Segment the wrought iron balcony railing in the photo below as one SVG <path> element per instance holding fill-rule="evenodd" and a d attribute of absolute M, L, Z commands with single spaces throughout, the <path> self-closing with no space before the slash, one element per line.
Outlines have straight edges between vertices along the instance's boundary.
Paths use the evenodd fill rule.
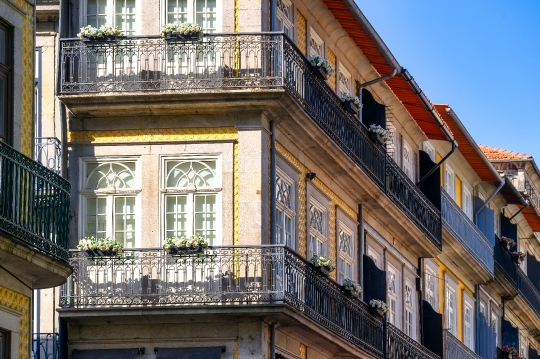
<path fill-rule="evenodd" d="M 496 235 L 496 244 L 494 247 L 494 254 L 495 264 L 497 268 L 517 290 L 517 268 L 507 250 L 502 248 L 501 249 L 500 240 Z"/>
<path fill-rule="evenodd" d="M 419 343 L 414 340 L 397 328 L 391 324 L 387 324 L 387 358 L 396 359 L 408 359 L 412 358 L 419 359 L 440 359 L 440 357 Z"/>
<path fill-rule="evenodd" d="M 206 34 L 201 42 L 167 42 L 157 36 L 132 37 L 112 43 L 104 43 L 87 45 L 77 39 L 62 39 L 60 46 L 61 69 L 59 93 L 63 95 L 105 92 L 110 93 L 152 91 L 181 93 L 246 89 L 284 89 L 310 117 L 340 148 L 347 156 L 367 174 L 437 247 L 441 250 L 441 222 L 440 213 L 386 153 L 382 147 L 375 144 L 370 139 L 366 128 L 356 117 L 345 110 L 335 92 L 322 80 L 314 74 L 312 67 L 305 57 L 287 37 L 280 33 L 257 33 L 253 34 Z"/>
<path fill-rule="evenodd" d="M 33 336 L 32 355 L 32 359 L 58 359 L 60 346 L 59 345 L 59 335 L 56 333 L 42 333 L 38 334 L 34 334 Z"/>
<path fill-rule="evenodd" d="M 382 353 L 382 321 L 370 315 L 365 304 L 358 299 L 346 296 L 337 283 L 317 271 L 306 261 L 290 250 L 282 246 L 237 246 L 233 247 L 215 247 L 204 252 L 170 255 L 160 249 L 127 249 L 116 257 L 89 257 L 79 252 L 74 252 L 70 260 L 73 270 L 72 275 L 61 291 L 60 306 L 66 308 L 94 308 L 152 306 L 218 305 L 225 306 L 273 303 L 284 303 L 297 310 L 323 327 L 369 353 L 379 357 Z"/>
<path fill-rule="evenodd" d="M 65 261 L 68 262 L 68 245 L 70 190 L 70 185 L 67 181 L 43 166 L 18 152 L 8 145 L 0 142 L 0 230 L 38 249 Z"/>
<path fill-rule="evenodd" d="M 536 190 L 533 184 L 526 175 L 525 177 L 525 189 L 528 195 L 529 199 L 529 200 L 537 213 L 540 213 L 540 199 Z"/>
<path fill-rule="evenodd" d="M 61 172 L 61 160 L 62 152 L 61 143 L 59 139 L 55 137 L 36 137 L 35 140 L 35 160 L 55 173 L 60 174 Z"/>
<path fill-rule="evenodd" d="M 482 358 L 453 335 L 446 329 L 444 332 L 444 358 L 447 359 L 482 359 Z"/>
<path fill-rule="evenodd" d="M 489 274 L 494 275 L 494 262 L 493 247 L 488 240 L 476 226 L 455 203 L 445 190 L 441 188 L 441 211 L 443 224 L 448 230 L 476 260 Z"/>

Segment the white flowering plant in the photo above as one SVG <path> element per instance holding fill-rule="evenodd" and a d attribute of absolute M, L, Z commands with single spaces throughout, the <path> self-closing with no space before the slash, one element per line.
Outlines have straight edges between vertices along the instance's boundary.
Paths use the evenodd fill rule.
<path fill-rule="evenodd" d="M 310 64 L 315 67 L 322 67 L 326 72 L 328 76 L 332 76 L 335 72 L 335 70 L 331 63 L 327 60 L 323 58 L 319 55 L 315 55 L 309 58 L 309 60 Z"/>
<path fill-rule="evenodd" d="M 360 107 L 360 101 L 358 97 L 353 95 L 353 94 L 346 92 L 348 93 L 342 93 L 340 97 L 340 98 L 342 102 L 351 101 L 357 106 Z"/>
<path fill-rule="evenodd" d="M 358 294 L 362 293 L 362 289 L 360 285 L 355 281 L 349 278 L 345 278 L 342 284 L 345 289 L 349 290 L 354 293 Z"/>
<path fill-rule="evenodd" d="M 386 143 L 390 138 L 390 132 L 379 125 L 371 124 L 368 130 L 371 132 L 376 133 L 378 138 L 382 143 Z"/>
<path fill-rule="evenodd" d="M 98 28 L 94 27 L 88 24 L 87 26 L 80 28 L 80 32 L 76 35 L 82 40 L 85 38 L 102 38 L 118 36 L 124 36 L 123 32 L 116 27 L 106 26 L 108 25 L 102 25 Z"/>
<path fill-rule="evenodd" d="M 209 246 L 208 242 L 200 235 L 193 235 L 188 238 L 184 236 L 180 237 L 175 237 L 167 238 L 162 248 L 166 251 L 185 250 L 191 249 L 206 248 Z"/>
<path fill-rule="evenodd" d="M 377 299 L 372 299 L 369 303 L 370 306 L 377 309 L 377 310 L 380 314 L 384 314 L 389 311 L 389 307 L 388 306 L 384 301 Z"/>
<path fill-rule="evenodd" d="M 314 266 L 319 267 L 324 267 L 330 272 L 334 271 L 336 267 L 335 266 L 328 258 L 323 256 L 313 255 L 313 256 L 310 260 L 310 261 Z"/>
<path fill-rule="evenodd" d="M 168 23 L 163 26 L 161 32 L 161 37 L 165 37 L 168 35 L 166 34 L 173 35 L 195 36 L 194 35 L 202 36 L 203 32 L 203 28 L 199 25 L 195 23 L 188 23 L 190 22 L 183 23 L 175 22 L 173 23 Z"/>
<path fill-rule="evenodd" d="M 123 251 L 123 246 L 118 242 L 114 239 L 109 237 L 105 238 L 96 239 L 93 235 L 89 237 L 85 237 L 78 242 L 77 249 L 81 251 L 97 251 L 117 253 Z"/>

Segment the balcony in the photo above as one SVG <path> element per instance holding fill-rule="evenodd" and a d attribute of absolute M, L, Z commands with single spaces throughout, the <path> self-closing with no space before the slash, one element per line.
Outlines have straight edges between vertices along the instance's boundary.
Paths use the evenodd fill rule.
<path fill-rule="evenodd" d="M 439 359 L 441 358 L 408 336 L 400 330 L 391 324 L 387 324 L 387 358 L 398 359 L 408 359 L 412 358 L 419 359 Z"/>
<path fill-rule="evenodd" d="M 447 330 L 444 330 L 444 358 L 447 359 L 483 359 L 464 344 Z"/>
<path fill-rule="evenodd" d="M 59 342 L 59 335 L 56 333 L 42 333 L 38 334 L 34 334 L 33 339 L 32 352 L 31 359 L 59 359 L 59 351 L 60 347 Z"/>
<path fill-rule="evenodd" d="M 35 157 L 36 161 L 40 163 L 44 166 L 57 174 L 61 174 L 61 160 L 62 152 L 61 143 L 59 139 L 55 137 L 39 137 L 35 139 Z"/>
<path fill-rule="evenodd" d="M 77 39 L 61 39 L 60 44 L 61 67 L 59 77 L 59 96 L 67 106 L 84 103 L 83 107 L 88 105 L 88 95 L 98 93 L 102 96 L 119 96 L 126 93 L 160 95 L 155 101 L 162 100 L 164 95 L 177 93 L 181 94 L 249 90 L 256 94 L 266 91 L 284 90 L 324 133 L 375 183 L 440 251 L 441 247 L 441 213 L 431 204 L 381 146 L 375 145 L 369 138 L 367 128 L 343 108 L 341 101 L 327 84 L 316 76 L 306 58 L 285 35 L 277 33 L 206 34 L 201 42 L 181 42 L 169 43 L 156 36 L 132 37 L 112 43 L 105 43 L 86 45 Z"/>
<path fill-rule="evenodd" d="M 445 190 L 441 188 L 441 212 L 443 224 L 453 237 L 457 239 L 468 255 L 473 257 L 480 266 L 492 277 L 494 276 L 494 266 L 493 247 L 488 240 L 476 226 L 455 203 L 451 197 L 447 194 Z"/>
<path fill-rule="evenodd" d="M 73 275 L 61 291 L 60 306 L 66 308 L 171 307 L 184 306 L 237 306 L 275 304 L 284 304 L 307 317 L 320 326 L 375 357 L 382 356 L 382 320 L 370 315 L 367 307 L 362 301 L 345 295 L 338 284 L 319 272 L 296 253 L 282 246 L 238 246 L 234 247 L 216 247 L 201 253 L 189 253 L 172 256 L 159 249 L 129 249 L 115 257 L 89 257 L 79 252 L 73 252 L 70 261 L 74 269 Z"/>

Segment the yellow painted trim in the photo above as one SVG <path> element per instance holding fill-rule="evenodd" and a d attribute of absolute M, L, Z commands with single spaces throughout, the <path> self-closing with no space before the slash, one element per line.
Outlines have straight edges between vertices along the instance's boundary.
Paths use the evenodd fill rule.
<path fill-rule="evenodd" d="M 17 292 L 11 290 L 5 287 L 0 286 L 0 306 L 3 306 L 15 311 L 21 313 L 19 324 L 19 359 L 23 359 L 28 358 L 29 353 L 30 331 L 30 320 L 31 298 Z"/>
<path fill-rule="evenodd" d="M 239 32 L 239 0 L 234 0 L 234 32 Z"/>
<path fill-rule="evenodd" d="M 327 52 L 327 58 L 330 63 L 333 67 L 335 70 L 337 67 L 336 61 L 336 56 L 328 47 Z M 337 81 L 337 77 L 335 73 L 328 77 L 327 83 L 334 91 L 335 92 L 336 91 Z"/>
<path fill-rule="evenodd" d="M 300 342 L 299 353 L 300 358 L 305 359 L 307 359 L 307 346 L 301 343 Z"/>
<path fill-rule="evenodd" d="M 457 205 L 461 208 L 462 208 L 462 181 L 456 174 L 455 179 L 455 201 Z"/>
<path fill-rule="evenodd" d="M 213 127 L 211 128 L 175 128 L 153 129 L 119 130 L 78 131 L 70 131 L 67 135 L 67 139 L 69 143 L 90 143 L 94 144 L 107 143 L 132 143 L 192 141 L 238 141 L 238 132 L 236 128 L 232 127 Z"/>
<path fill-rule="evenodd" d="M 296 44 L 300 51 L 305 55 L 307 54 L 307 21 L 305 17 L 298 11 L 297 10 L 296 25 Z"/>

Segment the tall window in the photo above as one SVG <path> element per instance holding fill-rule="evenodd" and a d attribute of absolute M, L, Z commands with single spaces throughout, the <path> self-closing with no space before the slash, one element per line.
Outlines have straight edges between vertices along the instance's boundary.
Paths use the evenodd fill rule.
<path fill-rule="evenodd" d="M 466 301 L 464 305 L 463 332 L 463 341 L 466 346 L 473 350 L 474 350 L 473 345 L 473 327 L 474 329 L 473 320 L 473 310 L 471 304 Z"/>
<path fill-rule="evenodd" d="M 437 302 L 436 303 L 437 283 L 437 279 L 435 274 L 432 270 L 428 268 L 425 273 L 426 277 L 425 276 L 426 286 L 426 290 L 425 292 L 426 300 L 432 307 L 435 311 L 438 311 Z"/>
<path fill-rule="evenodd" d="M 392 324 L 400 328 L 399 313 L 398 303 L 399 287 L 399 277 L 398 272 L 392 265 L 388 265 L 387 279 L 388 291 L 388 302 L 389 308 L 388 317 L 388 321 Z"/>
<path fill-rule="evenodd" d="M 455 200 L 455 177 L 453 169 L 447 164 L 445 166 L 445 175 L 444 186 L 445 190 L 450 197 Z"/>
<path fill-rule="evenodd" d="M 496 345 L 498 345 L 498 332 L 499 334 L 498 325 L 498 318 L 497 314 L 493 311 L 491 313 L 490 325 L 494 330 L 496 337 Z"/>
<path fill-rule="evenodd" d="M 140 187 L 137 176 L 137 160 L 125 160 L 123 161 L 89 161 L 84 163 L 84 175 L 80 193 L 82 198 L 83 212 L 83 236 L 93 236 L 97 238 L 113 237 L 127 248 L 132 248 L 136 246 L 137 230 L 137 216 L 138 196 L 140 192 Z"/>
<path fill-rule="evenodd" d="M 446 327 L 454 336 L 457 335 L 457 329 L 456 325 L 457 321 L 456 304 L 456 290 L 447 285 L 446 290 Z"/>
<path fill-rule="evenodd" d="M 280 244 L 284 244 L 293 249 L 295 249 L 295 239 L 294 235 L 295 219 L 295 214 L 294 197 L 293 193 L 294 189 L 294 182 L 289 177 L 282 173 L 278 173 L 276 180 L 276 243 Z"/>
<path fill-rule="evenodd" d="M 319 55 L 324 58 L 327 56 L 325 56 L 324 47 L 324 43 L 322 39 L 313 29 L 314 28 L 310 28 L 310 37 L 309 56 L 312 56 Z"/>
<path fill-rule="evenodd" d="M 6 331 L 7 330 L 0 329 L 0 359 L 8 359 L 11 357 L 10 350 L 10 342 L 9 344 L 10 336 L 10 332 Z"/>
<path fill-rule="evenodd" d="M 340 62 L 338 65 L 339 70 L 338 75 L 338 82 L 339 94 L 350 93 L 351 93 L 352 83 L 351 75 L 350 74 Z"/>
<path fill-rule="evenodd" d="M 326 249 L 327 242 L 326 227 L 326 211 L 323 206 L 313 199 L 311 199 L 309 209 L 309 234 L 310 238 L 309 243 L 309 249 L 308 258 L 310 258 L 314 255 L 323 256 L 327 256 Z"/>
<path fill-rule="evenodd" d="M 167 4 L 166 23 L 183 22 L 194 22 L 200 25 L 206 33 L 212 33 L 218 30 L 217 0 L 166 0 Z"/>
<path fill-rule="evenodd" d="M 347 227 L 344 224 L 340 223 L 338 231 L 339 252 L 338 275 L 338 282 L 342 283 L 345 278 L 353 279 L 353 281 L 356 277 L 353 270 L 354 266 L 354 237 L 353 232 Z"/>
<path fill-rule="evenodd" d="M 98 27 L 102 25 L 116 26 L 123 31 L 125 35 L 134 35 L 137 31 L 137 6 L 138 0 L 86 0 L 86 24 Z"/>
<path fill-rule="evenodd" d="M 0 19 L 0 141 L 2 141 L 10 143 L 11 139 L 10 135 L 12 118 L 12 103 L 13 99 L 12 90 L 12 62 L 13 54 L 12 33 L 11 28 Z"/>
<path fill-rule="evenodd" d="M 434 147 L 427 141 L 426 140 L 423 144 L 423 149 L 429 156 L 432 161 L 435 162 L 436 158 L 436 152 Z"/>
<path fill-rule="evenodd" d="M 416 329 L 416 324 L 415 309 L 416 305 L 415 300 L 415 291 L 412 284 L 409 280 L 406 280 L 405 285 L 405 333 L 411 338 L 415 339 Z"/>
<path fill-rule="evenodd" d="M 283 31 L 289 38 L 293 39 L 294 33 L 294 14 L 293 9 L 292 2 L 288 0 L 277 0 L 276 13 L 276 31 Z"/>
<path fill-rule="evenodd" d="M 463 195 L 462 193 L 463 198 L 462 203 L 463 201 L 463 211 L 467 216 L 468 218 L 472 220 L 473 218 L 473 208 L 471 191 L 467 188 L 464 185 L 463 190 Z"/>
<path fill-rule="evenodd" d="M 213 246 L 221 243 L 218 223 L 220 216 L 221 203 L 219 194 L 221 186 L 217 159 L 166 159 L 164 163 L 164 179 L 165 231 L 165 238 L 198 235 L 203 236 Z"/>
<path fill-rule="evenodd" d="M 403 170 L 408 177 L 412 180 L 414 180 L 414 167 L 413 163 L 414 163 L 413 157 L 414 157 L 411 146 L 408 144 L 406 140 L 403 140 L 402 146 L 402 166 Z"/>

